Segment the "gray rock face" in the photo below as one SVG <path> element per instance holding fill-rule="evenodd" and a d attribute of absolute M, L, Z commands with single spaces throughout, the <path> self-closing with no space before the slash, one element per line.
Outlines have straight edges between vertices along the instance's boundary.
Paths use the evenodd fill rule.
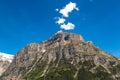
<path fill-rule="evenodd" d="M 48 41 L 60 42 L 63 41 L 68 41 L 66 42 L 74 40 L 79 41 L 83 41 L 84 43 L 84 40 L 82 36 L 78 34 L 69 33 L 65 32 L 59 32 L 61 33 L 57 33 L 49 40 Z M 52 43 L 54 42 L 50 42 Z"/>
<path fill-rule="evenodd" d="M 8 61 L 0 61 L 0 76 L 1 76 L 3 72 L 7 69 L 10 64 Z"/>
<path fill-rule="evenodd" d="M 45 75 L 45 74 L 49 72 L 49 66 L 52 67 L 57 67 L 61 65 L 61 64 L 66 62 L 76 67 L 76 69 L 78 69 L 82 66 L 81 65 L 80 63 L 84 63 L 86 61 L 93 61 L 93 63 L 97 66 L 95 67 L 91 68 L 90 71 L 94 72 L 96 68 L 96 67 L 100 65 L 107 69 L 108 73 L 111 73 L 110 68 L 114 66 L 112 65 L 119 64 L 119 60 L 115 58 L 107 53 L 103 52 L 103 51 L 96 47 L 90 42 L 85 42 L 81 35 L 70 33 L 60 32 L 58 33 L 57 33 L 52 37 L 50 39 L 39 44 L 40 43 L 33 43 L 28 45 L 17 53 L 12 63 L 5 73 L 4 73 L 2 78 L 7 79 L 14 78 L 22 78 L 23 76 L 28 74 L 39 65 L 42 66 L 42 69 L 40 68 L 42 72 L 41 77 Z M 116 77 L 120 75 L 118 70 L 118 73 L 117 73 L 113 75 L 116 80 Z M 110 63 L 112 62 L 113 64 Z M 51 64 L 52 62 L 52 66 Z"/>

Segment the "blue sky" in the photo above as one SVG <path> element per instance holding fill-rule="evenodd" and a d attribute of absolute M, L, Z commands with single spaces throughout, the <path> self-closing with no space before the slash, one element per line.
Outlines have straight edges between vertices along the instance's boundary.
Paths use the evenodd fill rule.
<path fill-rule="evenodd" d="M 32 42 L 40 42 L 48 39 L 55 33 L 59 30 L 61 30 L 59 25 L 55 23 L 56 21 L 55 17 L 58 17 L 62 15 L 60 13 L 55 10 L 64 8 L 66 4 L 70 2 L 69 0 L 0 0 L 0 52 L 15 54 L 22 48 L 26 45 Z M 82 35 L 86 41 L 92 40 L 95 45 L 100 47 L 104 51 L 108 52 L 117 57 L 120 57 L 120 35 L 119 37 L 120 31 L 120 4 L 120 0 L 71 0 L 71 3 L 72 2 L 76 3 L 78 8 L 79 8 L 79 11 L 75 11 L 75 10 L 71 13 L 70 13 L 68 18 L 67 19 L 68 23 L 69 21 L 73 23 L 74 23 L 75 27 L 73 30 L 65 31 L 68 32 L 72 32 L 77 33 Z"/>

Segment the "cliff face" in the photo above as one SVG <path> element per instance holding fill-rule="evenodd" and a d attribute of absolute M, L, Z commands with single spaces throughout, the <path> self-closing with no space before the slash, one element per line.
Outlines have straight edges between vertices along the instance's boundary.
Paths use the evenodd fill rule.
<path fill-rule="evenodd" d="M 0 59 L 0 76 L 1 76 L 3 72 L 7 69 L 10 64 L 8 61 L 1 61 Z"/>
<path fill-rule="evenodd" d="M 1 79 L 5 79 L 18 78 L 28 80 L 72 80 L 115 80 L 120 79 L 120 63 L 118 59 L 108 54 L 96 47 L 90 42 L 85 42 L 81 35 L 70 33 L 60 32 L 53 35 L 50 39 L 39 44 L 40 43 L 32 43 L 28 45 L 24 48 L 17 53 L 19 54 L 16 54 L 13 61 L 5 73 L 3 74 Z M 88 78 L 84 77 L 88 74 Z"/>

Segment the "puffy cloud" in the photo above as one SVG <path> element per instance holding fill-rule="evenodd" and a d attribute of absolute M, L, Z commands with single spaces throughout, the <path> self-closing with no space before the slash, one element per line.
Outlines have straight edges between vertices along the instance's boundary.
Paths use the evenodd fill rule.
<path fill-rule="evenodd" d="M 76 3 L 70 2 L 62 9 L 58 9 L 58 8 L 55 10 L 61 14 L 63 15 L 59 17 L 54 18 L 56 19 L 56 23 L 60 26 L 61 29 L 67 30 L 71 30 L 75 28 L 75 25 L 73 23 L 69 22 L 67 20 L 69 17 L 69 13 L 70 13 L 74 10 L 79 11 L 79 8 L 78 8 Z M 67 25 L 66 23 L 67 22 Z"/>
<path fill-rule="evenodd" d="M 59 25 L 64 23 L 64 22 L 67 20 L 63 18 L 59 18 L 58 21 L 55 22 L 59 24 Z"/>
<path fill-rule="evenodd" d="M 65 17 L 69 17 L 69 13 L 73 11 L 74 10 L 80 11 L 79 10 L 79 9 L 76 5 L 76 3 L 71 2 L 67 4 L 64 8 L 59 11 L 59 13 L 60 13 Z"/>
<path fill-rule="evenodd" d="M 70 30 L 75 28 L 75 25 L 69 22 L 67 24 L 63 24 L 59 27 L 61 27 L 61 29 Z"/>

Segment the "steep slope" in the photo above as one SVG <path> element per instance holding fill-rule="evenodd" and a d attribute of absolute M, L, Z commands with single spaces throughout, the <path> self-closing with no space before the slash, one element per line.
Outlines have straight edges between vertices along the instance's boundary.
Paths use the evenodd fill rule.
<path fill-rule="evenodd" d="M 0 77 L 2 74 L 8 67 L 12 61 L 13 59 L 13 55 L 11 55 L 3 53 L 0 52 Z"/>
<path fill-rule="evenodd" d="M 32 43 L 28 45 L 24 48 L 17 53 L 19 54 L 16 54 L 14 59 L 12 63 L 5 73 L 3 74 L 1 79 L 5 80 L 8 79 L 16 78 L 16 79 L 35 80 L 118 80 L 116 79 L 120 80 L 120 63 L 118 59 L 101 50 L 97 47 L 96 47 L 90 42 L 85 42 L 81 35 L 70 33 L 63 32 L 59 32 L 54 35 L 50 39 L 39 44 L 40 43 Z"/>

